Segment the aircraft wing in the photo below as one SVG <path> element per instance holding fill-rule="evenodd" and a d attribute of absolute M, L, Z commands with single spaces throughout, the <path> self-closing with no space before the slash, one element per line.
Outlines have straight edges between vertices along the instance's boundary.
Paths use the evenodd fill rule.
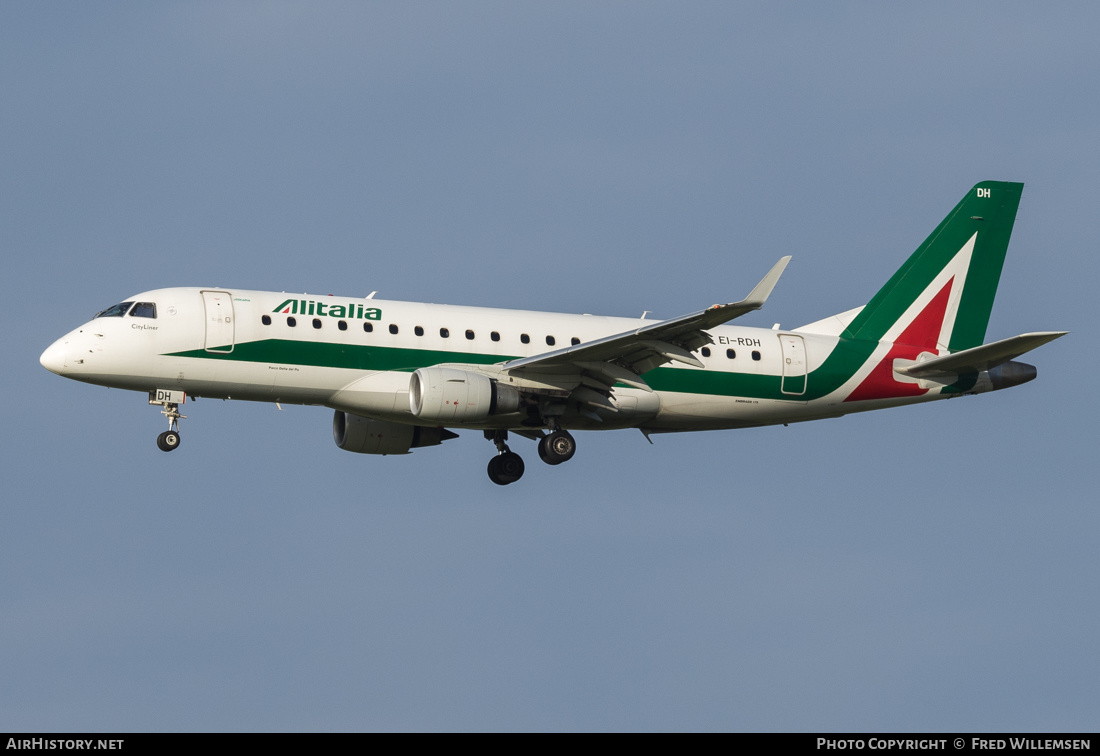
<path fill-rule="evenodd" d="M 536 372 L 541 373 L 586 374 L 607 386 L 593 386 L 606 391 L 617 382 L 649 390 L 641 375 L 660 365 L 673 361 L 700 367 L 704 365 L 690 352 L 713 342 L 706 330 L 762 307 L 789 261 L 791 256 L 781 258 L 745 299 L 739 302 L 714 305 L 702 311 L 672 319 L 646 325 L 633 330 L 534 356 L 510 361 L 502 365 L 503 370 L 510 373 Z"/>
<path fill-rule="evenodd" d="M 898 373 L 918 378 L 942 374 L 961 374 L 987 371 L 1066 334 L 1067 332 L 1034 332 L 1013 337 L 941 357 L 934 358 L 908 366 L 895 368 Z"/>

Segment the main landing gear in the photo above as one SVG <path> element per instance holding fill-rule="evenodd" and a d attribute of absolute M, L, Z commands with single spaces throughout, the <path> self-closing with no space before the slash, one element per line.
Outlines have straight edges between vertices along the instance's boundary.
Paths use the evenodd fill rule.
<path fill-rule="evenodd" d="M 497 449 L 497 455 L 491 458 L 488 464 L 487 470 L 490 480 L 499 485 L 507 485 L 520 479 L 524 472 L 525 466 L 521 457 L 509 449 L 506 443 L 507 435 L 506 429 L 496 431 L 485 431 L 486 438 L 493 441 Z"/>
<path fill-rule="evenodd" d="M 521 457 L 509 449 L 506 443 L 508 432 L 504 430 L 484 431 L 486 439 L 493 441 L 497 449 L 497 455 L 490 459 L 487 469 L 490 480 L 499 485 L 507 485 L 520 479 L 524 472 L 525 466 Z M 538 440 L 538 452 L 541 459 L 549 465 L 558 465 L 572 458 L 576 450 L 576 441 L 567 431 L 558 429 Z"/>
<path fill-rule="evenodd" d="M 540 438 L 538 442 L 538 454 L 543 461 L 550 465 L 557 465 L 567 461 L 572 458 L 576 451 L 576 441 L 567 431 L 557 430 Z"/>

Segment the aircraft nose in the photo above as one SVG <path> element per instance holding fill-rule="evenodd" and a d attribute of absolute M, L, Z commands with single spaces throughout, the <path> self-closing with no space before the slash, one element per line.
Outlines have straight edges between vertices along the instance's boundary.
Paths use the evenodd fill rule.
<path fill-rule="evenodd" d="M 66 366 L 66 360 L 67 344 L 62 340 L 58 340 L 51 345 L 44 351 L 40 357 L 40 362 L 43 367 L 56 374 L 62 375 Z"/>

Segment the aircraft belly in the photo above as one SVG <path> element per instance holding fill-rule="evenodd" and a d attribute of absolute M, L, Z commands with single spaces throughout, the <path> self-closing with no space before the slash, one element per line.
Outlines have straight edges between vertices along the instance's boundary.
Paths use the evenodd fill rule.
<path fill-rule="evenodd" d="M 330 369 L 279 365 L 214 359 L 168 358 L 169 362 L 159 378 L 145 380 L 155 380 L 154 388 L 178 388 L 184 390 L 189 396 L 298 404 L 323 404 L 335 388 L 339 386 L 343 376 L 334 379 Z"/>
<path fill-rule="evenodd" d="M 335 391 L 361 374 L 359 371 L 302 365 L 291 365 L 271 363 L 239 363 L 240 370 L 235 372 L 235 378 L 241 378 L 248 382 L 246 376 L 251 376 L 253 383 L 264 386 L 263 391 L 257 391 L 257 398 L 268 401 L 323 405 Z M 219 382 L 225 382 L 224 375 Z"/>
<path fill-rule="evenodd" d="M 644 424 L 644 428 L 658 430 L 683 430 L 751 427 L 788 422 L 796 422 L 820 411 L 809 408 L 806 401 L 793 401 L 746 397 L 720 396 L 705 394 L 671 393 L 661 392 L 661 410 L 656 418 Z M 832 410 L 826 414 L 836 414 Z"/>

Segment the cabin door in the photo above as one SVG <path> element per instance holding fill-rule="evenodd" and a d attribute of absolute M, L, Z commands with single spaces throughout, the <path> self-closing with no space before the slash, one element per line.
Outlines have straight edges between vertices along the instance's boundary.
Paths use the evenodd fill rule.
<path fill-rule="evenodd" d="M 805 342 L 801 336 L 789 334 L 782 334 L 779 336 L 781 343 L 783 360 L 781 390 L 783 394 L 794 396 L 800 396 L 806 393 L 807 381 L 807 372 Z"/>
<path fill-rule="evenodd" d="M 205 347 L 206 351 L 218 353 L 228 353 L 233 350 L 234 340 L 233 307 L 231 293 L 223 291 L 211 291 L 203 290 L 202 294 L 205 313 Z"/>

